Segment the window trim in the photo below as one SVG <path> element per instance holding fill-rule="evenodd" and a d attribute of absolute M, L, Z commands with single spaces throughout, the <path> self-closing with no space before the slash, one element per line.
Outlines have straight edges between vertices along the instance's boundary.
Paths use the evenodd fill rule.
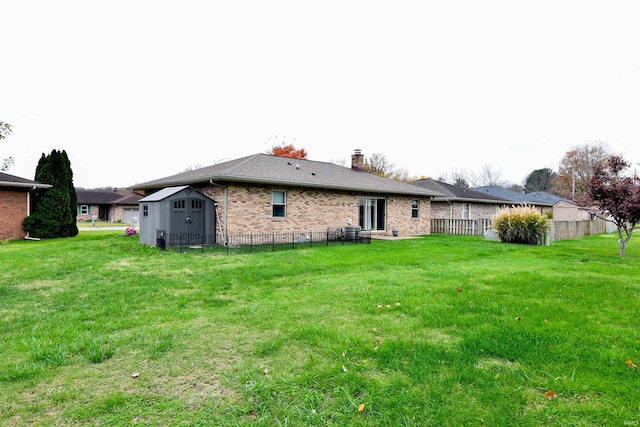
<path fill-rule="evenodd" d="M 84 204 L 79 206 L 79 215 L 89 215 L 91 212 L 90 205 Z"/>
<path fill-rule="evenodd" d="M 469 203 L 462 203 L 461 212 L 462 219 L 470 219 L 471 215 L 471 204 Z M 465 211 L 466 213 L 466 218 L 465 215 Z"/>
<path fill-rule="evenodd" d="M 287 191 L 279 189 L 272 189 L 272 197 L 271 206 L 272 204 L 271 214 L 272 218 L 287 218 Z M 274 197 L 276 193 L 282 193 L 283 199 L 283 203 L 275 203 Z M 282 215 L 276 215 L 276 207 L 283 209 Z"/>
<path fill-rule="evenodd" d="M 411 200 L 411 218 L 415 219 L 421 217 L 419 216 L 420 206 L 420 200 L 416 198 Z M 415 201 L 415 206 L 414 204 Z"/>

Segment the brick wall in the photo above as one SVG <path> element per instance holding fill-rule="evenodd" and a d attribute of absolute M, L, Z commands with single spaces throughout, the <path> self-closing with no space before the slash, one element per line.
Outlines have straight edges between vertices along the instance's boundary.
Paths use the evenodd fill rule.
<path fill-rule="evenodd" d="M 229 184 L 227 196 L 228 203 L 227 226 L 227 233 L 232 234 L 304 231 L 320 231 L 330 227 L 346 226 L 349 218 L 355 226 L 358 222 L 360 193 L 294 187 L 245 185 Z M 392 229 L 398 229 L 402 235 L 428 234 L 430 230 L 430 202 L 428 198 L 420 198 L 419 218 L 412 218 L 412 197 L 387 197 L 387 230 L 382 232 L 390 234 Z M 286 218 L 276 218 L 272 216 L 272 190 L 286 190 Z M 218 202 L 218 213 L 220 221 L 225 221 L 224 188 L 208 186 L 197 189 Z M 384 197 L 373 195 L 371 197 Z"/>
<path fill-rule="evenodd" d="M 27 201 L 28 193 L 24 191 L 10 190 L 0 190 L 0 239 L 20 239 L 25 238 L 26 234 L 22 227 L 22 223 L 27 214 Z"/>
<path fill-rule="evenodd" d="M 438 219 L 463 219 L 463 203 L 459 202 L 432 202 L 432 217 Z M 500 205 L 479 203 L 470 203 L 469 219 L 490 219 L 494 217 Z"/>

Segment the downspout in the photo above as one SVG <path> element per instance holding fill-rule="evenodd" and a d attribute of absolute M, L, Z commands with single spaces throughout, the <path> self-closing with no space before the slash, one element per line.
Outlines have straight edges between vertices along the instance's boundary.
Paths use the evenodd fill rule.
<path fill-rule="evenodd" d="M 223 238 L 225 238 L 226 240 L 227 232 L 227 226 L 228 208 L 227 210 L 228 204 L 228 190 L 227 186 L 215 183 L 213 179 L 210 179 L 209 182 L 212 186 L 222 188 L 224 189 L 224 197 L 223 204 L 224 208 L 223 229 Z"/>

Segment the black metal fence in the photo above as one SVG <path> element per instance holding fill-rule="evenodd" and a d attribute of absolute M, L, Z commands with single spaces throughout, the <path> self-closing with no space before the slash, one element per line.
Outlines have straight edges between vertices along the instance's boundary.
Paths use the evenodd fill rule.
<path fill-rule="evenodd" d="M 163 234 L 163 241 L 158 241 L 158 247 L 163 250 L 186 252 L 190 251 L 230 253 L 247 253 L 309 248 L 320 246 L 355 244 L 369 244 L 371 240 L 371 232 L 338 227 L 339 228 L 329 228 L 325 231 L 305 232 L 230 234 L 225 235 L 220 233 L 215 235 L 197 234 L 175 234 L 167 233 Z"/>

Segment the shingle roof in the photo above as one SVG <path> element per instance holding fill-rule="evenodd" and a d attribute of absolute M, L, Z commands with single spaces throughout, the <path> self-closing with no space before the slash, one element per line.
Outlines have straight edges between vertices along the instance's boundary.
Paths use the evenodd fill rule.
<path fill-rule="evenodd" d="M 434 197 L 433 201 L 449 201 L 454 200 L 464 202 L 477 202 L 499 204 L 511 203 L 510 201 L 504 198 L 492 195 L 453 185 L 427 178 L 414 181 L 410 183 L 442 194 L 442 196 Z"/>
<path fill-rule="evenodd" d="M 0 187 L 27 187 L 46 188 L 50 188 L 52 185 L 42 183 L 37 181 L 30 180 L 12 175 L 0 172 Z"/>
<path fill-rule="evenodd" d="M 522 203 L 546 206 L 552 206 L 560 200 L 569 200 L 567 199 L 544 192 L 522 193 L 493 186 L 476 187 L 474 190 L 484 193 L 490 194 L 494 196 L 498 196 L 509 200 L 513 203 Z"/>
<path fill-rule="evenodd" d="M 89 190 L 83 190 L 77 189 L 76 193 L 78 204 L 89 205 L 132 205 L 137 204 L 141 196 L 137 195 L 121 195 L 121 194 L 109 191 Z"/>
<path fill-rule="evenodd" d="M 275 156 L 268 154 L 256 154 L 249 156 L 225 162 L 135 185 L 132 189 L 152 189 L 170 186 L 188 185 L 213 181 L 218 183 L 231 182 L 295 186 L 351 191 L 364 191 L 423 196 L 439 196 L 438 192 L 366 173 L 355 171 L 350 168 L 329 163 Z"/>

